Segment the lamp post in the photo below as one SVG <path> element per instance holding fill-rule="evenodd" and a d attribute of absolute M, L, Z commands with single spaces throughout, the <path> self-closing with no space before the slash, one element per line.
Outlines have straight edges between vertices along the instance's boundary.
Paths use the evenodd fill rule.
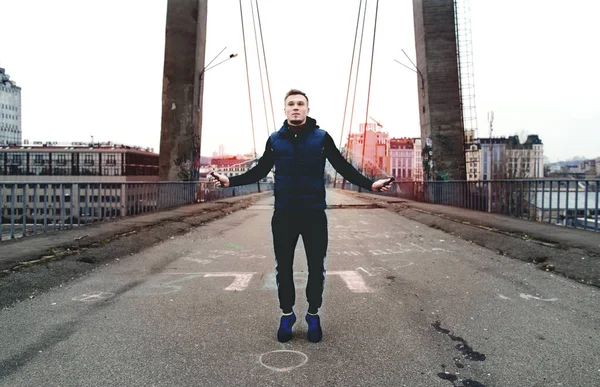
<path fill-rule="evenodd" d="M 395 62 L 412 71 L 418 74 L 420 82 L 420 88 L 422 93 L 422 97 L 426 96 L 425 95 L 425 87 L 424 89 L 425 83 L 424 76 L 420 70 L 414 63 L 402 48 L 402 51 L 404 54 L 414 67 L 414 69 L 406 65 L 395 59 L 394 60 Z"/>
<path fill-rule="evenodd" d="M 204 73 L 209 70 L 220 65 L 229 60 L 237 57 L 237 53 L 232 53 L 225 59 L 218 63 L 211 65 L 225 50 L 228 47 L 224 47 L 200 72 L 198 76 L 198 91 L 197 108 L 199 115 L 199 120 L 201 120 L 200 112 L 201 112 L 203 96 L 203 81 Z M 201 156 L 200 139 L 193 138 L 194 144 L 192 148 L 190 161 L 195 164 L 191 168 L 190 179 L 193 181 L 197 181 L 199 177 L 200 160 Z"/>
<path fill-rule="evenodd" d="M 489 111 L 488 114 L 488 119 L 490 130 L 490 173 L 487 180 L 494 180 L 494 171 L 493 148 L 493 131 L 494 111 Z M 492 211 L 492 183 L 488 181 L 488 212 L 491 213 Z"/>
<path fill-rule="evenodd" d="M 216 64 L 211 66 L 211 65 L 223 52 L 228 47 L 225 47 L 210 61 L 208 65 L 206 65 L 199 75 L 199 81 L 198 102 L 197 107 L 200 111 L 203 92 L 203 77 L 205 72 L 224 63 L 225 62 L 236 57 L 239 54 L 235 53 L 230 54 L 227 58 Z"/>

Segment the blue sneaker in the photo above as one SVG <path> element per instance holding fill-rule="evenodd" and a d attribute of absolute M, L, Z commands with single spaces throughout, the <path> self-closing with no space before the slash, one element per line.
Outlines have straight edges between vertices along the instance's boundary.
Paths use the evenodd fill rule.
<path fill-rule="evenodd" d="M 292 328 L 296 320 L 295 312 L 290 315 L 282 315 L 280 322 L 280 326 L 277 333 L 277 337 L 279 342 L 285 342 L 289 341 L 292 337 Z"/>
<path fill-rule="evenodd" d="M 320 324 L 320 317 L 317 315 L 311 315 L 307 313 L 306 317 L 306 321 L 308 324 L 307 339 L 311 342 L 320 342 L 322 338 L 322 330 Z"/>

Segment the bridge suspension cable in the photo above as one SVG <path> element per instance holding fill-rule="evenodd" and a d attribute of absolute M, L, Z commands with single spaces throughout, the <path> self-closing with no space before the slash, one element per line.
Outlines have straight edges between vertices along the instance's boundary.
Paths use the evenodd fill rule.
<path fill-rule="evenodd" d="M 358 31 L 360 23 L 360 19 L 362 7 L 362 0 L 360 0 L 355 31 L 353 47 L 348 83 L 345 103 L 344 110 L 343 120 L 341 130 L 339 143 L 338 148 L 342 149 L 343 136 L 344 132 L 345 123 L 347 112 L 348 102 L 350 90 L 353 71 Z M 338 173 L 336 169 L 333 186 L 336 187 L 337 181 L 337 177 Z M 349 132 L 350 134 L 351 129 L 350 127 Z M 347 156 L 349 152 L 348 149 L 347 152 Z"/>
<path fill-rule="evenodd" d="M 350 139 L 354 115 L 359 74 L 368 4 L 368 0 L 364 0 L 364 8 L 363 5 L 363 0 L 360 0 L 355 31 L 353 50 L 351 61 L 342 126 L 339 143 L 341 149 L 343 140 L 351 86 L 355 59 L 357 63 L 356 67 L 354 87 L 348 134 L 348 138 Z M 264 88 L 264 81 L 263 79 L 259 45 L 262 49 L 262 53 L 264 64 L 270 102 L 271 114 L 273 122 L 273 130 L 276 130 L 273 103 L 263 35 L 258 0 L 255 0 L 256 15 L 254 11 L 254 7 L 251 3 L 254 33 L 257 52 L 265 118 L 267 125 L 267 135 L 269 135 L 267 106 Z M 239 0 L 240 13 L 244 50 L 246 73 L 252 130 L 254 153 L 256 158 L 257 153 L 251 91 L 249 75 L 247 45 L 245 34 L 244 20 L 242 0 Z M 372 83 L 373 67 L 376 36 L 378 14 L 379 0 L 376 3 L 371 62 L 367 98 L 366 114 L 365 123 L 368 119 L 371 87 Z M 365 152 L 366 144 L 366 126 L 363 136 L 363 146 L 361 160 L 361 172 L 364 167 Z M 362 23 L 358 55 L 356 55 L 356 46 L 361 16 L 362 13 Z M 260 45 L 256 26 L 258 22 L 260 34 Z M 351 154 L 348 150 L 346 158 Z"/>
<path fill-rule="evenodd" d="M 366 18 L 366 12 L 368 4 L 368 0 L 365 0 L 365 5 L 363 15 L 363 20 L 361 30 L 359 50 L 354 88 L 352 106 L 351 110 L 349 127 L 348 140 L 348 147 L 350 147 L 351 131 L 353 120 L 354 115 L 356 98 L 358 82 L 358 76 L 360 68 L 360 65 L 362 54 L 363 41 Z M 346 183 L 345 177 L 342 183 L 342 190 L 345 186 L 345 181 Z M 348 152 L 348 157 L 350 154 Z"/>
<path fill-rule="evenodd" d="M 363 136 L 363 144 L 361 164 L 361 172 L 364 167 L 364 163 L 366 144 L 366 140 L 367 128 L 366 124 L 368 120 L 369 113 L 369 109 L 371 86 L 372 81 L 373 65 L 374 55 L 376 38 L 376 34 L 378 14 L 378 10 L 379 0 L 377 0 L 376 5 L 374 27 L 371 59 L 370 74 L 369 78 L 368 91 L 367 104 L 366 109 L 365 124 Z"/>
<path fill-rule="evenodd" d="M 262 73 L 261 57 L 260 56 L 258 37 L 256 26 L 257 23 L 254 10 L 254 6 L 250 2 L 252 17 L 254 34 L 259 72 L 260 81 L 262 94 L 263 105 L 265 118 L 265 128 L 267 132 L 267 137 L 269 137 L 269 121 L 267 113 L 267 105 L 265 99 L 264 83 Z"/>
<path fill-rule="evenodd" d="M 273 124 L 273 131 L 277 130 L 274 114 L 273 103 L 270 82 L 265 49 L 262 29 L 262 25 L 260 15 L 258 0 L 255 0 L 256 4 L 257 16 L 259 27 L 263 56 L 265 68 L 266 80 L 267 78 L 268 91 L 272 116 Z"/>
<path fill-rule="evenodd" d="M 241 23 L 243 39 L 244 49 L 245 64 L 247 81 L 250 112 L 252 131 L 253 145 L 254 157 L 258 156 L 257 155 L 257 151 L 256 146 L 255 133 L 252 104 L 251 93 L 249 77 L 248 64 L 247 48 L 245 36 L 244 21 L 243 15 L 242 0 L 239 0 L 240 13 L 241 19 Z"/>

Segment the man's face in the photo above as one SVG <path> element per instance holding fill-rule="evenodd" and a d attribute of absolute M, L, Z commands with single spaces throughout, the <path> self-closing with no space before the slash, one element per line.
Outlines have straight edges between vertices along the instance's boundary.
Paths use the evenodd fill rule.
<path fill-rule="evenodd" d="M 307 115 L 309 111 L 307 100 L 304 96 L 299 94 L 295 94 L 287 97 L 285 101 L 285 113 L 289 124 L 293 126 L 298 126 L 304 124 L 306 121 Z"/>

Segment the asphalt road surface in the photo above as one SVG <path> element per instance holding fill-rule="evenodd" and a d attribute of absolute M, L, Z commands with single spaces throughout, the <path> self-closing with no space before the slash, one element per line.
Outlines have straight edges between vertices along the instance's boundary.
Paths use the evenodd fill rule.
<path fill-rule="evenodd" d="M 307 271 L 302 240 L 296 247 L 297 320 L 292 341 L 282 344 L 275 339 L 279 318 L 270 227 L 273 197 L 132 256 L 113 261 L 83 277 L 1 311 L 0 386 L 273 386 L 296 385 L 325 386 L 600 386 L 600 327 L 597 289 L 536 268 L 530 264 L 509 258 L 385 210 L 369 208 L 366 203 L 338 192 L 328 191 L 328 204 L 336 206 L 328 211 L 330 237 L 324 303 L 321 314 L 324 337 L 318 345 L 307 341 L 304 317 L 307 307 L 304 295 Z"/>

